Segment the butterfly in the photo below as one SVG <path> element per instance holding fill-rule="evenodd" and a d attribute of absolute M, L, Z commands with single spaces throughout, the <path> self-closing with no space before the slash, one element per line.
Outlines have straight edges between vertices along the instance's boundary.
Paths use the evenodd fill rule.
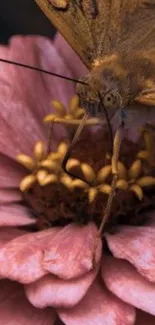
<path fill-rule="evenodd" d="M 98 115 L 103 117 L 105 113 L 109 123 L 118 112 L 123 110 L 127 116 L 128 127 L 140 125 L 155 117 L 155 11 L 155 0 L 49 0 L 35 0 L 46 15 L 79 56 L 89 70 L 88 74 L 80 79 L 81 83 L 77 83 L 76 91 L 82 103 L 86 110 L 86 113 L 73 140 L 72 146 L 76 141 L 85 123 L 88 113 L 94 116 Z M 116 135 L 114 140 L 113 165 L 113 174 L 117 174 L 117 163 L 121 141 L 120 129 Z M 64 169 L 71 152 L 71 150 L 67 154 L 64 160 Z M 124 127 L 123 115 L 121 113 L 121 126 Z M 116 185 L 117 176 L 113 181 Z M 107 209 L 109 213 L 109 202 Z M 115 191 L 109 199 L 110 201 Z"/>
<path fill-rule="evenodd" d="M 100 100 L 98 93 L 100 93 L 104 105 L 107 109 L 111 117 L 121 105 L 127 110 L 131 108 L 136 104 L 140 114 L 146 105 L 149 112 L 150 107 L 154 106 L 155 100 L 155 4 L 155 0 L 62 0 L 35 0 L 47 16 L 68 42 L 79 56 L 90 72 L 81 79 L 85 84 L 77 84 L 77 92 L 84 104 L 96 108 L 95 114 L 99 113 L 102 108 L 99 104 Z"/>
<path fill-rule="evenodd" d="M 92 115 L 100 115 L 105 118 L 104 113 L 109 121 L 119 112 L 122 107 L 127 115 L 126 123 L 128 128 L 133 128 L 133 120 L 134 122 L 134 127 L 146 123 L 146 115 L 148 121 L 155 117 L 154 103 L 155 105 L 155 0 L 61 0 L 35 0 L 39 6 L 79 56 L 89 70 L 88 74 L 80 79 L 81 83 L 77 83 L 76 91 L 80 98 L 83 107 Z"/>

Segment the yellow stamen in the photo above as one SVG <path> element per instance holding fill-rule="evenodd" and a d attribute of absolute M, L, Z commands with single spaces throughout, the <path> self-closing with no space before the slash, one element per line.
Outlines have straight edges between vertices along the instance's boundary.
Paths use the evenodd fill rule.
<path fill-rule="evenodd" d="M 95 188 L 91 187 L 88 192 L 88 199 L 90 204 L 93 203 L 96 197 L 98 192 L 97 189 L 98 188 Z"/>
<path fill-rule="evenodd" d="M 86 180 L 86 181 L 91 183 L 95 180 L 96 176 L 94 171 L 92 167 L 89 165 L 85 163 L 81 163 L 81 169 Z"/>
<path fill-rule="evenodd" d="M 46 116 L 45 116 L 43 120 L 44 123 L 55 122 L 55 121 L 57 118 L 55 114 L 50 114 Z"/>
<path fill-rule="evenodd" d="M 66 109 L 64 105 L 60 102 L 56 100 L 52 100 L 51 103 L 52 105 L 55 109 L 57 114 L 55 114 L 59 117 L 64 117 L 66 114 Z"/>
<path fill-rule="evenodd" d="M 119 179 L 117 182 L 116 187 L 117 189 L 126 190 L 128 189 L 128 185 L 127 181 L 123 179 Z"/>
<path fill-rule="evenodd" d="M 69 175 L 65 174 L 64 174 L 62 175 L 61 175 L 60 179 L 60 183 L 61 183 L 66 187 L 69 189 L 72 189 L 72 179 Z"/>
<path fill-rule="evenodd" d="M 33 186 L 37 179 L 36 176 L 31 174 L 32 175 L 29 175 L 25 177 L 24 177 L 20 183 L 19 187 L 22 192 L 24 192 L 28 190 Z"/>
<path fill-rule="evenodd" d="M 74 115 L 75 119 L 80 119 L 84 116 L 85 110 L 82 108 L 78 108 Z"/>
<path fill-rule="evenodd" d="M 100 169 L 97 175 L 97 180 L 99 183 L 103 183 L 111 173 L 112 169 L 111 165 L 108 165 Z"/>
<path fill-rule="evenodd" d="M 142 169 L 142 163 L 140 159 L 136 159 L 138 160 L 135 160 L 128 171 L 128 175 L 130 179 L 134 179 L 138 178 L 141 173 Z"/>
<path fill-rule="evenodd" d="M 134 193 L 138 198 L 140 201 L 142 200 L 144 195 L 143 196 L 143 191 L 139 185 L 138 184 L 134 184 L 130 186 L 130 191 L 134 192 Z"/>
<path fill-rule="evenodd" d="M 139 158 L 143 160 L 148 160 L 149 156 L 149 152 L 147 150 L 143 150 L 141 151 L 137 154 L 137 158 Z"/>
<path fill-rule="evenodd" d="M 69 111 L 72 116 L 74 116 L 74 114 L 75 114 L 77 109 L 79 105 L 79 97 L 76 95 L 72 97 L 69 103 Z"/>
<path fill-rule="evenodd" d="M 104 184 L 99 187 L 99 191 L 105 194 L 109 195 L 111 193 L 112 189 L 112 187 L 111 186 L 107 184 Z"/>
<path fill-rule="evenodd" d="M 32 171 L 35 167 L 36 165 L 36 164 L 32 158 L 27 155 L 23 154 L 19 154 L 16 156 L 16 160 L 21 164 L 28 169 Z"/>
<path fill-rule="evenodd" d="M 68 161 L 66 166 L 68 171 L 73 168 L 77 168 L 75 167 L 80 166 L 80 161 L 79 160 L 74 158 L 70 158 Z"/>
<path fill-rule="evenodd" d="M 59 170 L 60 170 L 60 168 L 59 164 L 58 164 L 54 161 L 49 160 L 51 159 L 47 159 L 43 161 L 42 161 L 39 166 L 42 167 L 46 168 L 52 171 L 56 171 L 55 172 Z"/>
<path fill-rule="evenodd" d="M 118 161 L 118 175 L 119 179 L 126 179 L 127 177 L 127 170 L 125 166 L 122 162 Z"/>
<path fill-rule="evenodd" d="M 140 178 L 135 182 L 139 185 L 139 186 L 143 188 L 143 187 L 147 187 L 150 186 L 155 185 L 155 177 L 149 176 L 145 176 Z"/>
<path fill-rule="evenodd" d="M 42 181 L 42 184 L 40 185 L 45 186 L 51 184 L 59 182 L 58 181 L 58 177 L 56 175 L 52 174 L 48 174 Z"/>
<path fill-rule="evenodd" d="M 59 153 L 57 152 L 52 152 L 48 155 L 47 159 L 48 157 L 49 160 L 58 161 L 60 160 L 61 162 L 62 157 L 60 151 Z"/>
<path fill-rule="evenodd" d="M 69 144 L 65 143 L 65 141 L 63 141 L 59 144 L 58 149 L 58 153 L 62 154 L 60 155 L 64 157 L 68 149 L 68 145 Z"/>
<path fill-rule="evenodd" d="M 73 175 L 77 175 L 79 176 L 81 175 L 81 171 L 80 164 L 79 160 L 78 160 L 74 158 L 70 158 L 67 163 L 66 168 L 69 173 L 70 171 Z"/>
<path fill-rule="evenodd" d="M 44 158 L 45 152 L 45 146 L 43 142 L 41 141 L 37 141 L 39 142 L 36 142 L 34 149 L 34 155 L 36 159 L 40 161 L 41 160 Z"/>
<path fill-rule="evenodd" d="M 87 189 L 88 188 L 88 184 L 83 181 L 79 179 L 76 179 L 72 181 L 72 187 L 75 188 Z"/>
<path fill-rule="evenodd" d="M 39 170 L 36 175 L 37 177 L 38 183 L 41 185 L 43 185 L 45 177 L 46 178 L 48 174 L 49 173 L 45 170 Z"/>

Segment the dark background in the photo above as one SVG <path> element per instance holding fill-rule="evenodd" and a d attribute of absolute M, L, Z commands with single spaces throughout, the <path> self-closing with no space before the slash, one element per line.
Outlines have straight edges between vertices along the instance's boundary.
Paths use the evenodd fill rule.
<path fill-rule="evenodd" d="M 22 35 L 30 34 L 41 35 L 51 37 L 53 37 L 55 33 L 55 29 L 48 20 L 37 5 L 34 0 L 0 0 L 0 43 L 6 44 L 11 36 L 15 34 L 24 34 Z"/>

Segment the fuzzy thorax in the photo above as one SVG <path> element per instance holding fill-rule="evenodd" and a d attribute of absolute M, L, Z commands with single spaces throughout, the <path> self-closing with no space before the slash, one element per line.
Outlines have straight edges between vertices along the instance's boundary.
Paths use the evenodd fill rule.
<path fill-rule="evenodd" d="M 150 115 L 154 109 L 155 96 L 154 91 L 155 87 L 154 68 L 151 57 L 146 57 L 145 51 L 143 52 L 134 51 L 129 55 L 125 55 L 122 53 L 117 53 L 101 58 L 98 60 L 94 61 L 92 69 L 87 76 L 83 77 L 81 80 L 86 83 L 85 85 L 77 84 L 76 90 L 84 107 L 89 111 L 91 115 L 100 115 L 103 111 L 103 106 L 101 107 L 98 94 L 99 92 L 102 99 L 102 103 L 107 110 L 110 118 L 112 118 L 119 109 L 121 107 L 126 110 L 129 115 L 129 119 L 132 119 L 132 112 L 138 111 L 140 118 L 144 113 L 145 117 L 145 123 L 149 121 L 147 119 L 146 109 L 150 117 Z M 93 105 L 96 109 L 92 109 Z"/>
<path fill-rule="evenodd" d="M 104 111 L 103 106 L 108 112 L 109 118 L 112 118 L 119 109 L 126 106 L 128 102 L 128 80 L 126 77 L 126 71 L 121 64 L 117 58 L 117 56 L 112 56 L 111 61 L 108 57 L 98 63 L 94 64 L 93 68 L 89 74 L 81 79 L 79 79 L 87 84 L 77 84 L 76 91 L 84 107 L 89 111 L 91 115 L 104 115 Z M 93 106 L 97 107 L 96 111 L 89 108 Z M 100 104 L 102 99 L 102 105 Z"/>

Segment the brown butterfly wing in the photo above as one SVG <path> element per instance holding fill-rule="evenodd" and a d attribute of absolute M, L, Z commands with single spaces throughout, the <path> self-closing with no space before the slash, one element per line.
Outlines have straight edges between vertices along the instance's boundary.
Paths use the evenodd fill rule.
<path fill-rule="evenodd" d="M 117 47 L 122 51 L 128 51 L 148 49 L 150 50 L 155 49 L 155 0 L 139 0 L 141 1 L 134 1 L 138 3 L 134 10 L 128 12 L 125 8 L 122 11 L 122 20 L 120 24 L 120 28 L 121 32 L 117 42 Z M 125 4 L 125 1 L 122 2 Z"/>
<path fill-rule="evenodd" d="M 155 45 L 155 35 L 154 31 L 155 25 L 155 0 L 76 0 L 35 0 L 47 16 L 68 42 L 80 57 L 87 67 L 91 68 L 94 59 L 98 59 L 104 55 L 116 51 L 129 51 L 134 48 L 150 48 Z M 63 9 L 57 7 L 62 3 L 66 3 Z M 54 5 L 51 4 L 53 1 Z"/>
<path fill-rule="evenodd" d="M 67 8 L 62 10 L 58 9 L 51 5 L 48 0 L 36 0 L 36 1 L 43 11 L 51 21 L 54 25 L 60 32 L 71 46 L 76 52 L 87 67 L 89 68 L 93 59 L 94 55 L 94 46 L 92 37 L 87 19 L 87 18 L 82 10 L 80 5 L 74 0 L 69 1 L 69 4 Z"/>

